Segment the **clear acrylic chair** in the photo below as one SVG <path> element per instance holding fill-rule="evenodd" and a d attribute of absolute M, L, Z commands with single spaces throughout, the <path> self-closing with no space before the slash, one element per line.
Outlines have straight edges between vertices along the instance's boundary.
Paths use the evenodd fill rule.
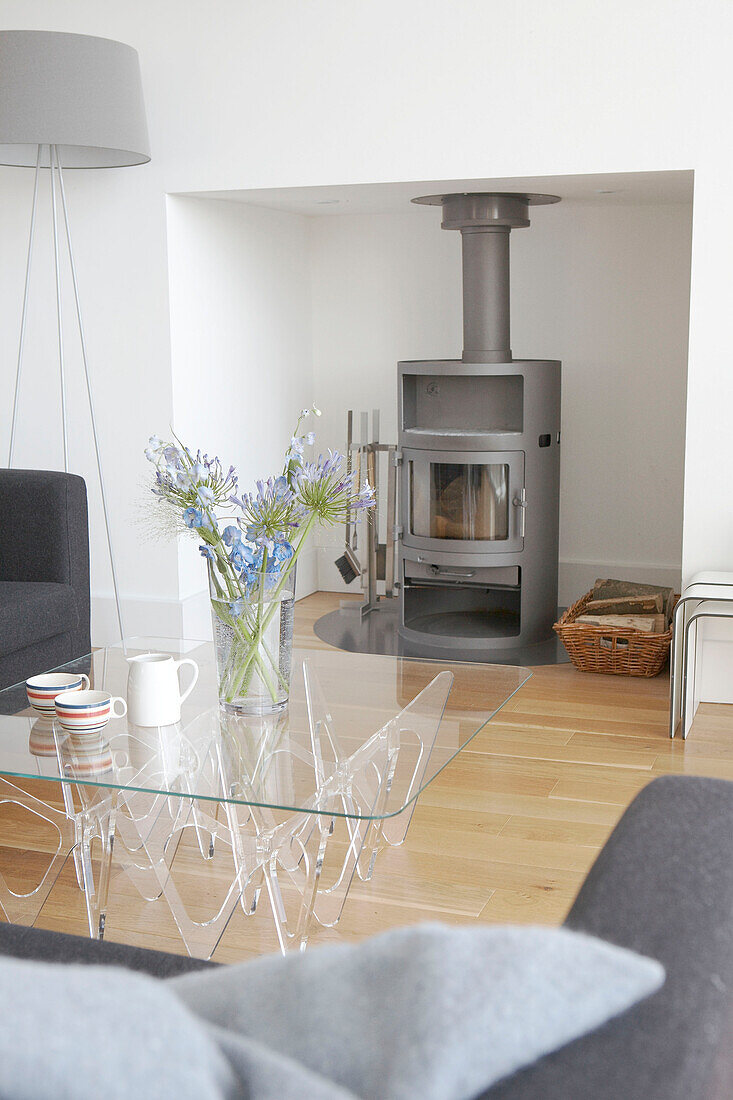
<path fill-rule="evenodd" d="M 696 707 L 688 704 L 689 696 L 688 688 L 694 688 L 696 678 L 698 623 L 705 618 L 729 618 L 727 604 L 733 611 L 733 572 L 706 571 L 695 574 L 682 593 L 673 613 L 673 633 L 670 654 L 670 710 L 669 729 L 670 737 L 674 738 L 680 724 L 683 738 L 687 737 Z M 691 655 L 690 640 L 694 647 Z"/>

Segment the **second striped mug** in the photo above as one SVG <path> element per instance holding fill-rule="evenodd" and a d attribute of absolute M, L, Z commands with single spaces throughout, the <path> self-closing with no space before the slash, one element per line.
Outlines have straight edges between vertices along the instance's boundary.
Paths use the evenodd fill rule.
<path fill-rule="evenodd" d="M 96 733 L 104 727 L 111 717 L 123 717 L 127 712 L 127 704 L 123 698 L 111 696 L 108 692 L 95 690 L 63 692 L 55 698 L 55 712 L 60 725 L 68 732 L 72 734 Z"/>

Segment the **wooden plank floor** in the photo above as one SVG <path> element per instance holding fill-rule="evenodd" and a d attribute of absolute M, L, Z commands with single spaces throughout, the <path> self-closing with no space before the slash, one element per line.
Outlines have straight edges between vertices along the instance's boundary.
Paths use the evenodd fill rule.
<path fill-rule="evenodd" d="M 320 930 L 313 942 L 360 938 L 391 927 L 423 920 L 560 923 L 604 841 L 630 800 L 656 776 L 677 772 L 733 779 L 733 706 L 703 705 L 687 743 L 667 738 L 667 675 L 648 680 L 587 675 L 563 665 L 539 667 L 518 694 L 428 788 L 419 801 L 405 845 L 381 852 L 371 883 L 354 885 L 338 930 Z M 110 939 L 176 951 L 184 950 L 164 902 L 144 902 L 120 872 L 113 879 L 106 935 Z M 0 870 L 13 876 L 17 888 L 37 873 L 46 844 L 39 832 L 6 806 L 0 817 Z M 256 915 L 247 919 L 238 908 L 214 957 L 222 961 L 242 959 L 277 947 L 265 899 Z M 84 903 L 69 864 L 61 874 L 38 922 L 41 926 L 85 933 Z M 187 874 L 186 896 L 202 918 L 214 911 L 217 891 L 226 880 L 226 869 L 213 866 L 204 871 L 196 853 L 183 845 L 180 868 Z M 296 605 L 296 639 L 328 649 L 313 636 L 313 622 L 338 604 L 338 596 L 319 592 Z"/>

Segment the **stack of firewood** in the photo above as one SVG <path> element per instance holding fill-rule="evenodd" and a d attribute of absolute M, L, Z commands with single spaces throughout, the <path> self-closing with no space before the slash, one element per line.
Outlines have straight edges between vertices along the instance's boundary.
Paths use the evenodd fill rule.
<path fill-rule="evenodd" d="M 586 604 L 581 615 L 576 618 L 574 622 L 607 627 L 632 629 L 647 633 L 663 633 L 668 629 L 671 621 L 674 597 L 673 589 L 654 585 L 610 579 L 597 579 L 591 598 Z"/>

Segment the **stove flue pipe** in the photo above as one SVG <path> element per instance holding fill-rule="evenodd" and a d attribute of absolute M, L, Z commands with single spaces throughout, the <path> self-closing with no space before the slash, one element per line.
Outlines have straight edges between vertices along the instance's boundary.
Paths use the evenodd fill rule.
<path fill-rule="evenodd" d="M 510 341 L 510 252 L 509 237 L 512 228 L 529 227 L 528 206 L 561 201 L 556 196 L 500 193 L 475 193 L 427 196 L 412 200 L 417 203 L 443 206 L 442 229 L 460 230 L 462 237 L 463 294 L 463 323 L 464 343 L 462 361 L 468 363 L 503 363 L 512 361 Z"/>
<path fill-rule="evenodd" d="M 467 227 L 462 229 L 463 311 L 463 346 L 462 361 L 469 363 L 488 363 L 511 362 L 512 354 L 510 343 L 510 227 Z"/>

